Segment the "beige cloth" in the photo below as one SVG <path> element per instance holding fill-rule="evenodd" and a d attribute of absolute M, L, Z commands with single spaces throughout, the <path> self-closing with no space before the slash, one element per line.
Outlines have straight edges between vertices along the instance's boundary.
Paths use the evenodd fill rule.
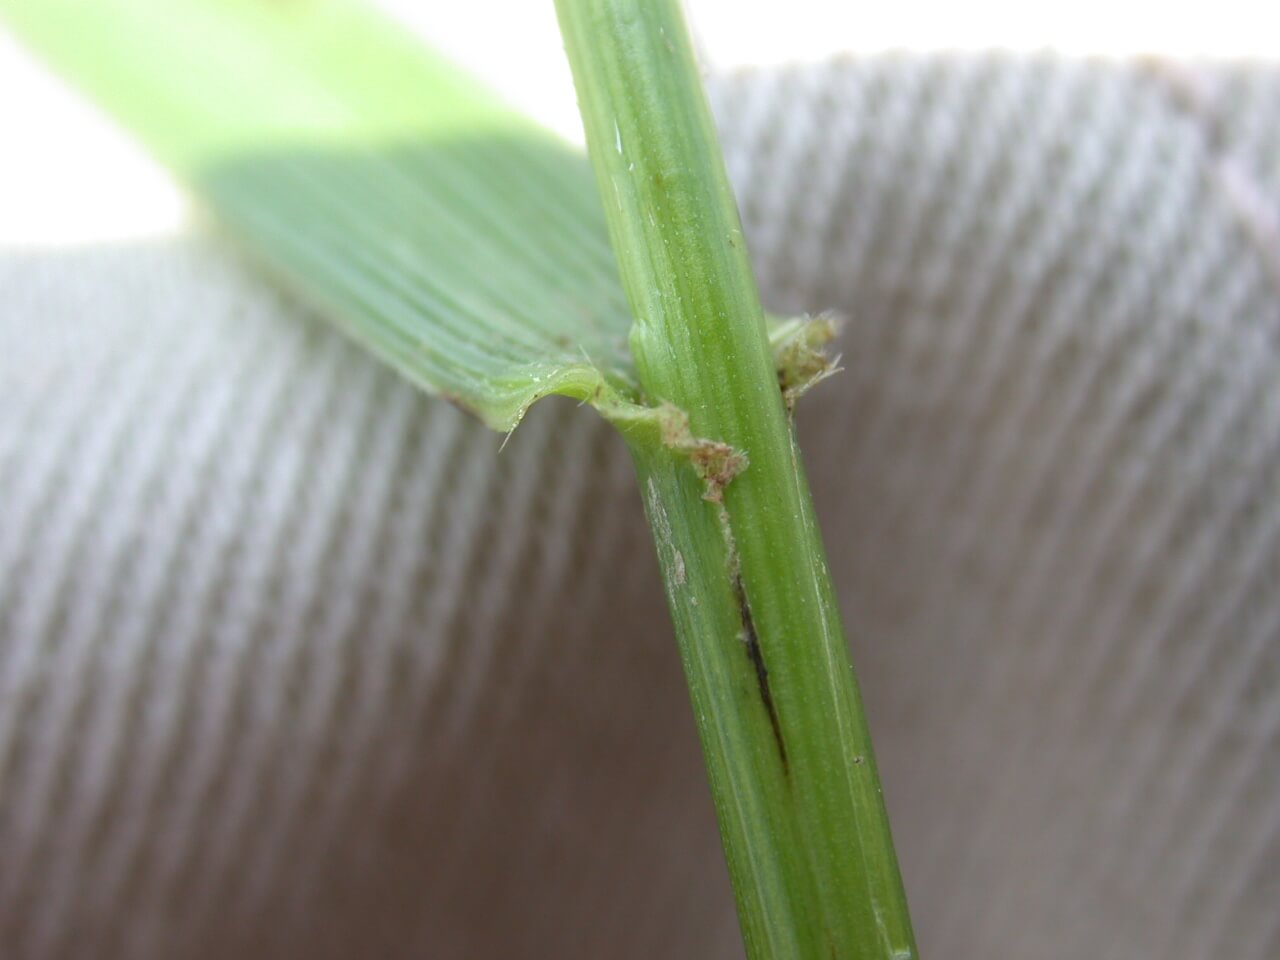
<path fill-rule="evenodd" d="M 0 254 L 0 955 L 6 958 L 737 957 L 741 948 L 661 590 L 624 449 L 588 409 L 543 403 L 507 445 L 446 405 L 419 395 L 274 292 L 223 243 L 196 232 L 175 242 Z M 842 340 L 845 372 L 803 402 L 804 445 L 876 738 L 923 955 L 941 960 L 1280 957 L 1280 109 L 1280 75 L 1272 69 L 891 58 L 713 79 L 713 94 L 766 298 L 778 309 L 840 307 L 852 317 Z"/>

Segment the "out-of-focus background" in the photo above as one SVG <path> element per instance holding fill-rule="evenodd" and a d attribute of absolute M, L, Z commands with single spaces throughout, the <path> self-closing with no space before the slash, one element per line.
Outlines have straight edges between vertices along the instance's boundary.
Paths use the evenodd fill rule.
<path fill-rule="evenodd" d="M 144 154 L 0 30 L 0 832 L 0 955 L 6 958 L 437 957 L 733 957 L 742 954 L 694 734 L 641 510 L 623 448 L 587 409 L 543 403 L 506 444 L 447 405 L 418 395 L 269 284 Z M 803 443 L 866 698 L 923 955 L 953 959 L 1280 957 L 1280 50 L 1258 4 L 1079 3 L 1051 11 L 1024 4 L 756 5 L 690 0 L 712 98 L 766 302 L 776 310 L 841 309 L 845 372 L 804 401 Z M 550 4 L 385 2 L 391 12 L 571 139 L 578 124 Z"/>

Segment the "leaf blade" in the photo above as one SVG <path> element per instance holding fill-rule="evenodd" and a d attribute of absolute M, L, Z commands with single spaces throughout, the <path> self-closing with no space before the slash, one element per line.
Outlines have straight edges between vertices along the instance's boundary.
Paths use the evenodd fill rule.
<path fill-rule="evenodd" d="M 627 337 L 631 322 L 588 164 L 582 154 L 532 123 L 389 21 L 359 4 L 332 0 L 294 5 L 242 0 L 0 0 L 0 12 L 26 41 L 112 114 L 203 198 L 223 225 L 277 277 L 407 378 L 470 409 L 495 430 L 510 431 L 534 401 L 553 392 L 589 402 L 601 396 L 638 400 Z"/>

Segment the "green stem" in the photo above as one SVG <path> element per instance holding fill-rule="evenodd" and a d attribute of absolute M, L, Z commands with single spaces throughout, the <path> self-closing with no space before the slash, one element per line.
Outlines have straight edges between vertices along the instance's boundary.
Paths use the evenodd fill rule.
<path fill-rule="evenodd" d="M 630 340 L 643 388 L 650 400 L 685 410 L 693 435 L 730 445 L 750 462 L 743 472 L 698 470 L 701 447 L 676 429 L 626 431 L 643 488 L 705 755 L 748 953 L 752 958 L 904 958 L 916 956 L 914 941 L 861 701 L 853 674 L 790 417 L 784 404 L 732 193 L 677 0 L 556 0 L 611 239 L 635 322 Z"/>

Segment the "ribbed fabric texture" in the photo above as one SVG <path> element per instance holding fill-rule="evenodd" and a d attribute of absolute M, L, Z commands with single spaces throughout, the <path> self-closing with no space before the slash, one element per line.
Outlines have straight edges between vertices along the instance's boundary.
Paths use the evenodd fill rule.
<path fill-rule="evenodd" d="M 197 232 L 181 240 L 77 251 L 0 251 L 0 955 L 6 958 L 733 957 L 742 952 L 656 568 L 623 448 L 587 409 L 542 403 L 506 445 L 443 403 L 423 398 L 278 295 L 220 242 Z M 925 957 L 1273 959 L 1280 951 L 1280 280 L 1280 73 L 1261 68 L 1120 67 L 982 58 L 860 61 L 713 79 L 712 93 L 766 297 L 776 309 L 842 308 L 844 373 L 802 403 L 805 450 L 871 718 Z"/>

